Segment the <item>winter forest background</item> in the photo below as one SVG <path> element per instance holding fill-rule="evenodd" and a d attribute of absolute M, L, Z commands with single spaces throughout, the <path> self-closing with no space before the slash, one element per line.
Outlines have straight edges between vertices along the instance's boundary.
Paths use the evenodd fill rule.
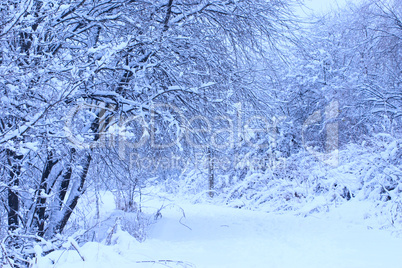
<path fill-rule="evenodd" d="M 328 212 L 334 207 L 350 202 L 369 202 L 372 206 L 364 207 L 366 218 L 376 219 L 378 229 L 402 230 L 402 2 L 398 0 L 366 0 L 320 16 L 297 16 L 302 1 L 280 0 L 156 0 L 1 0 L 0 5 L 0 222 L 1 265 L 18 267 L 34 265 L 35 259 L 61 249 L 69 240 L 76 249 L 87 242 L 98 241 L 108 244 L 117 224 L 114 217 L 111 224 L 98 239 L 91 228 L 101 222 L 100 202 L 103 192 L 113 193 L 116 209 L 120 211 L 118 225 L 141 242 L 147 238 L 147 226 L 158 221 L 165 207 L 145 212 L 142 200 L 152 193 L 180 196 L 194 203 L 211 203 L 248 210 L 283 213 L 289 211 L 305 216 Z M 89 215 L 84 208 L 90 203 L 96 211 Z"/>

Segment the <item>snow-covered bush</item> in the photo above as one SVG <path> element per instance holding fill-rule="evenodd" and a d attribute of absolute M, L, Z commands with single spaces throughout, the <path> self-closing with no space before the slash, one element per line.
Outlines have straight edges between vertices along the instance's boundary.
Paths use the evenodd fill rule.
<path fill-rule="evenodd" d="M 215 189 L 216 196 L 212 202 L 222 203 L 233 207 L 269 211 L 281 212 L 291 210 L 307 215 L 311 213 L 329 210 L 351 200 L 372 202 L 373 215 L 382 218 L 383 225 L 389 226 L 394 225 L 402 226 L 402 202 L 401 198 L 402 186 L 402 140 L 387 134 L 378 134 L 366 142 L 359 144 L 350 144 L 338 152 L 338 165 L 334 167 L 324 163 L 305 150 L 281 160 L 281 165 L 273 166 L 257 169 L 244 166 L 234 170 L 229 171 L 227 175 L 216 176 Z M 186 196 L 194 202 L 211 199 L 207 197 L 208 187 L 208 181 L 207 172 L 197 171 L 192 171 L 184 174 L 180 180 L 170 181 L 165 189 L 179 195 Z"/>

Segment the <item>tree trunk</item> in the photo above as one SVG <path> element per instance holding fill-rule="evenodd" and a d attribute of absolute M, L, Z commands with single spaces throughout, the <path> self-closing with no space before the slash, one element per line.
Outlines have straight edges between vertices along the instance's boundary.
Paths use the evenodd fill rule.
<path fill-rule="evenodd" d="M 53 168 L 57 163 L 59 161 L 53 159 L 53 153 L 49 152 L 44 169 L 42 173 L 41 183 L 39 187 L 39 192 L 37 201 L 36 206 L 36 211 L 35 216 L 37 221 L 38 233 L 39 236 L 43 237 L 46 217 L 45 213 L 47 208 L 46 203 L 47 199 L 46 195 L 49 193 L 47 187 L 48 189 L 48 180 L 51 172 Z"/>
<path fill-rule="evenodd" d="M 209 189 L 209 195 L 212 199 L 214 196 L 214 159 L 212 151 L 209 147 L 208 150 L 208 171 Z"/>
<path fill-rule="evenodd" d="M 73 189 L 71 191 L 70 196 L 68 200 L 62 210 L 61 213 L 59 220 L 56 225 L 55 229 L 56 233 L 61 233 L 65 227 L 71 215 L 77 204 L 79 199 L 82 195 L 84 192 L 84 186 L 90 165 L 92 158 L 91 159 L 91 154 L 92 153 L 88 152 L 86 157 L 85 162 L 83 165 L 83 170 L 80 176 L 80 183 L 77 188 L 76 185 L 73 185 Z"/>
<path fill-rule="evenodd" d="M 17 189 L 16 189 L 19 185 L 19 176 L 21 172 L 21 165 L 19 161 L 23 159 L 23 155 L 18 155 L 14 152 L 10 150 L 7 150 L 8 163 L 11 168 L 9 173 L 8 194 L 8 230 L 12 231 L 18 228 L 19 224 L 19 220 L 18 216 L 19 210 L 19 198 L 17 194 Z"/>

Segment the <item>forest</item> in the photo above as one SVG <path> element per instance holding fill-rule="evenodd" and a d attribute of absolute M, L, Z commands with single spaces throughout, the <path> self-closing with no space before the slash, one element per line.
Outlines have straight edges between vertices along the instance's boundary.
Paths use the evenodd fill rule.
<path fill-rule="evenodd" d="M 66 247 L 80 253 L 79 248 L 89 242 L 112 244 L 117 225 L 141 243 L 146 240 L 149 226 L 158 224 L 168 206 L 147 210 L 145 200 L 167 195 L 179 197 L 195 204 L 204 203 L 250 211 L 269 213 L 294 213 L 303 217 L 325 214 L 335 207 L 354 202 L 370 205 L 356 208 L 376 223 L 373 228 L 402 233 L 402 4 L 399 0 L 364 0 L 321 15 L 301 16 L 298 12 L 304 1 L 293 0 L 0 0 L 0 267 L 41 267 L 37 261 Z M 95 230 L 102 223 L 102 198 L 106 193 L 116 205 L 109 229 Z M 194 267 L 177 261 L 164 263 L 169 267 Z M 85 206 L 93 204 L 94 213 L 86 213 Z M 185 218 L 187 209 L 179 209 Z"/>

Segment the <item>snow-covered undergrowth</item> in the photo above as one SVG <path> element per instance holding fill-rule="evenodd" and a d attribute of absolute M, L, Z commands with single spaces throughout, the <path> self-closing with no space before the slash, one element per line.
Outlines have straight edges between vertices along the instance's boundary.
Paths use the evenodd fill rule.
<path fill-rule="evenodd" d="M 329 211 L 345 203 L 366 204 L 359 207 L 362 217 L 368 220 L 378 228 L 390 228 L 401 230 L 402 226 L 402 140 L 398 140 L 386 134 L 375 136 L 370 143 L 366 142 L 360 145 L 350 144 L 338 153 L 338 165 L 334 167 L 321 162 L 313 155 L 305 151 L 296 154 L 285 160 L 281 166 L 262 170 L 239 170 L 230 175 L 216 176 L 214 202 L 233 207 L 254 210 L 283 213 L 290 211 L 305 216 L 316 213 Z M 205 172 L 192 172 L 192 176 L 186 176 L 180 181 L 166 181 L 164 189 L 177 195 L 184 196 L 196 203 L 208 200 L 207 196 L 208 186 L 205 182 Z M 242 179 L 240 173 L 247 173 Z"/>

